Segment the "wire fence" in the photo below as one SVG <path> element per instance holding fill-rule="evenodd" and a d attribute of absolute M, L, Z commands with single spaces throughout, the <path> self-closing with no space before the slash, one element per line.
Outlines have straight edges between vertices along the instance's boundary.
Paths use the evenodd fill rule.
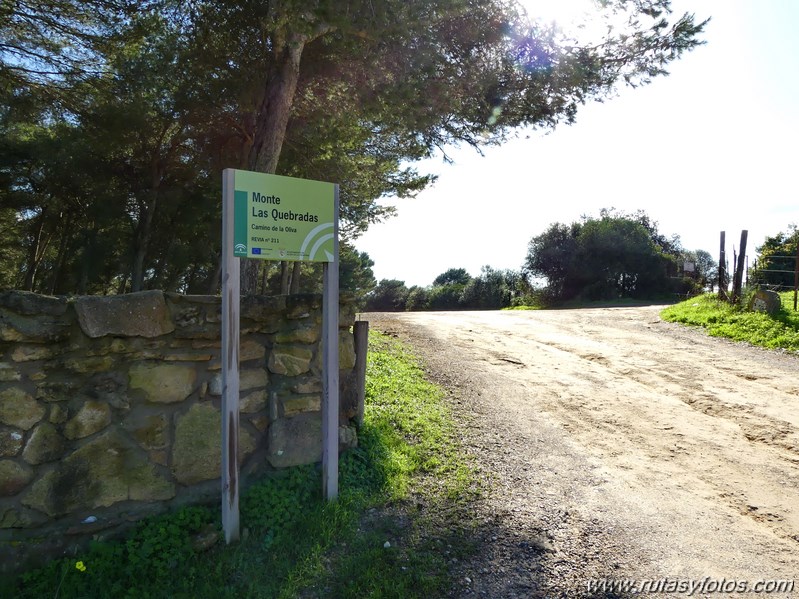
<path fill-rule="evenodd" d="M 766 264 L 769 268 L 761 268 L 756 260 L 748 276 L 749 284 L 777 292 L 790 290 L 794 290 L 794 310 L 797 311 L 797 282 L 799 282 L 799 255 L 791 256 L 772 255 L 767 257 Z"/>

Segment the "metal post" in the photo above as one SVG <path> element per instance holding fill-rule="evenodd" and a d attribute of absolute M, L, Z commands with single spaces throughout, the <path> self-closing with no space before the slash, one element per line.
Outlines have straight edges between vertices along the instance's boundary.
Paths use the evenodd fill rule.
<path fill-rule="evenodd" d="M 336 500 L 338 493 L 338 459 L 339 455 L 338 436 L 339 412 L 339 353 L 338 349 L 339 339 L 338 325 L 339 321 L 339 244 L 338 239 L 339 229 L 338 225 L 339 213 L 339 186 L 335 184 L 334 213 L 334 254 L 332 260 L 324 264 L 323 279 L 323 319 L 322 326 L 323 372 L 322 377 L 323 399 L 322 413 L 323 477 L 323 495 L 328 500 Z"/>
<path fill-rule="evenodd" d="M 226 168 L 223 172 L 222 292 L 222 333 L 221 350 L 222 380 L 222 447 L 221 476 L 222 504 L 222 522 L 225 539 L 228 544 L 239 539 L 240 520 L 239 515 L 239 479 L 238 456 L 239 422 L 239 368 L 240 302 L 240 259 L 233 256 L 234 222 L 234 198 L 235 170 Z"/>

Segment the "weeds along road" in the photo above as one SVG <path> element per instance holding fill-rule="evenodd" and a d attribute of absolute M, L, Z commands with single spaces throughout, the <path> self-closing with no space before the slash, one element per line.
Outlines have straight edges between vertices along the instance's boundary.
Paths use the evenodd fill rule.
<path fill-rule="evenodd" d="M 794 592 L 769 596 L 799 596 L 799 358 L 706 336 L 700 331 L 661 321 L 655 307 L 544 311 L 365 314 L 373 328 L 403 338 L 422 357 L 432 378 L 448 388 L 459 419 L 466 423 L 464 443 L 493 480 L 494 490 L 477 507 L 479 553 L 471 562 L 458 565 L 461 582 L 455 596 L 529 597 L 540 596 L 619 596 L 587 593 L 589 578 L 700 579 L 707 577 L 731 580 L 798 579 Z"/>

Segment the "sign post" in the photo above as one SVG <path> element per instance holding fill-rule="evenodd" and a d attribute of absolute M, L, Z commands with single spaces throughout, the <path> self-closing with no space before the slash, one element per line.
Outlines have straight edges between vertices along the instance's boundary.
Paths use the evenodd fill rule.
<path fill-rule="evenodd" d="M 322 421 L 323 471 L 323 491 L 327 500 L 334 500 L 338 493 L 338 424 L 339 402 L 338 333 L 339 297 L 338 242 L 339 192 L 336 184 L 226 168 L 223 173 L 222 292 L 222 465 L 221 470 L 223 530 L 227 544 L 239 538 L 239 471 L 238 460 L 239 412 L 240 258 L 323 262 L 324 273 L 322 338 L 323 364 L 322 382 L 323 392 Z"/>
<path fill-rule="evenodd" d="M 339 409 L 339 357 L 338 334 L 339 296 L 339 275 L 337 260 L 323 264 L 323 310 L 322 335 L 323 357 L 322 393 L 323 401 L 322 407 L 323 481 L 323 494 L 326 499 L 333 500 L 338 496 L 338 431 Z M 334 241 L 334 255 L 338 257 L 338 186 L 336 186 L 334 217 L 335 226 Z"/>

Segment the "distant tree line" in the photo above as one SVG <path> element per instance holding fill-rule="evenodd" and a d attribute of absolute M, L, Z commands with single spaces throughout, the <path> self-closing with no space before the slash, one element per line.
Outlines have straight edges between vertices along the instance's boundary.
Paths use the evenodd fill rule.
<path fill-rule="evenodd" d="M 657 224 L 643 210 L 630 214 L 604 208 L 598 218 L 585 216 L 580 220 L 569 224 L 555 223 L 530 240 L 521 270 L 497 270 L 485 265 L 478 276 L 472 278 L 464 268 L 452 268 L 441 274 L 427 287 L 406 287 L 404 281 L 383 279 L 366 297 L 366 309 L 376 311 L 453 310 L 484 310 L 526 305 L 551 306 L 574 300 L 585 301 L 628 299 L 672 299 L 697 294 L 713 287 L 718 275 L 716 264 L 711 255 L 703 250 L 690 251 L 683 249 L 678 236 L 667 237 L 659 232 Z"/>
<path fill-rule="evenodd" d="M 520 271 L 494 269 L 489 266 L 483 266 L 479 275 L 473 277 L 463 268 L 452 268 L 436 277 L 431 285 L 426 287 L 417 286 L 407 287 L 403 281 L 386 279 L 381 280 L 367 297 L 365 307 L 367 311 L 476 310 L 493 310 L 508 307 L 519 301 L 528 294 L 530 290 L 526 279 Z"/>

